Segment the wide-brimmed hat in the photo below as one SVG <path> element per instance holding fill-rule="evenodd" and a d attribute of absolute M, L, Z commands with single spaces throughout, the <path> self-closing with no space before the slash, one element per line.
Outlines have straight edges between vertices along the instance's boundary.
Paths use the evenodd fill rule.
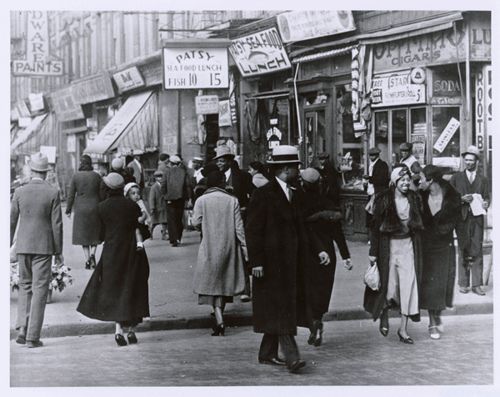
<path fill-rule="evenodd" d="M 401 143 L 399 147 L 400 151 L 411 151 L 413 147 L 413 144 L 408 142 L 403 142 L 405 143 Z"/>
<path fill-rule="evenodd" d="M 159 170 L 156 170 L 153 175 L 155 177 L 161 176 L 161 177 L 163 176 L 163 172 Z"/>
<path fill-rule="evenodd" d="M 216 156 L 212 159 L 214 160 L 224 157 L 229 157 L 234 158 L 235 156 L 232 152 L 230 148 L 226 145 L 221 145 L 215 148 L 216 154 Z"/>
<path fill-rule="evenodd" d="M 296 147 L 287 145 L 281 145 L 274 148 L 272 152 L 271 159 L 266 162 L 269 164 L 300 164 L 298 149 Z"/>
<path fill-rule="evenodd" d="M 107 176 L 103 177 L 103 181 L 110 189 L 115 190 L 122 188 L 124 185 L 124 178 L 119 174 L 114 172 L 110 172 Z"/>
<path fill-rule="evenodd" d="M 320 174 L 316 169 L 312 168 L 307 168 L 301 171 L 301 179 L 309 183 L 316 183 L 320 178 Z"/>
<path fill-rule="evenodd" d="M 319 159 L 329 159 L 329 153 L 325 152 L 322 152 L 317 155 L 318 160 Z"/>
<path fill-rule="evenodd" d="M 39 152 L 32 155 L 28 164 L 31 169 L 32 170 L 38 172 L 46 172 L 50 170 L 48 159 L 48 157 L 44 154 L 40 152 Z"/>
<path fill-rule="evenodd" d="M 195 162 L 203 162 L 203 159 L 200 157 L 196 156 L 194 157 L 193 157 L 192 161 Z"/>
<path fill-rule="evenodd" d="M 465 157 L 465 155 L 470 154 L 475 155 L 479 160 L 480 156 L 480 152 L 479 149 L 475 146 L 474 145 L 470 145 L 467 149 L 467 150 L 460 155 L 463 157 Z"/>
<path fill-rule="evenodd" d="M 111 168 L 116 170 L 120 170 L 124 168 L 125 164 L 123 159 L 121 158 L 114 158 L 111 163 Z"/>
<path fill-rule="evenodd" d="M 368 154 L 371 155 L 377 155 L 381 153 L 381 150 L 377 147 L 373 147 L 369 149 Z"/>

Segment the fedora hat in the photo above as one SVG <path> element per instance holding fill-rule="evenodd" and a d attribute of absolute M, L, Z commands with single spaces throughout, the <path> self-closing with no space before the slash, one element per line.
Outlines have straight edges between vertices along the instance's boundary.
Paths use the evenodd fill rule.
<path fill-rule="evenodd" d="M 409 142 L 403 142 L 405 143 L 401 143 L 399 147 L 400 151 L 411 151 L 413 147 L 413 144 Z"/>
<path fill-rule="evenodd" d="M 381 150 L 377 147 L 373 147 L 369 149 L 368 154 L 370 155 L 374 155 L 378 154 L 377 155 L 381 153 Z"/>
<path fill-rule="evenodd" d="M 38 172 L 46 172 L 50 170 L 48 159 L 48 157 L 44 154 L 40 152 L 39 152 L 32 155 L 28 164 L 31 170 Z"/>
<path fill-rule="evenodd" d="M 274 148 L 272 152 L 271 159 L 266 162 L 269 164 L 300 164 L 298 149 L 296 147 L 287 145 L 281 145 Z"/>
<path fill-rule="evenodd" d="M 230 148 L 226 145 L 221 145 L 215 148 L 216 154 L 216 156 L 212 159 L 214 160 L 224 157 L 229 157 L 234 158 L 235 156 L 232 152 Z"/>
<path fill-rule="evenodd" d="M 480 156 L 480 152 L 479 149 L 475 146 L 474 145 L 470 145 L 467 149 L 467 150 L 460 155 L 463 157 L 465 157 L 465 155 L 470 154 L 475 155 L 479 160 Z"/>
<path fill-rule="evenodd" d="M 171 157 L 170 155 L 169 161 L 172 163 L 176 164 L 181 162 L 181 161 L 180 157 L 176 155 L 172 155 Z"/>

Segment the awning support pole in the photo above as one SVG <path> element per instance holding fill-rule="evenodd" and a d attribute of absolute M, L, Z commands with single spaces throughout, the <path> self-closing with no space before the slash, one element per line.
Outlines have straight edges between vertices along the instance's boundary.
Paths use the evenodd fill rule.
<path fill-rule="evenodd" d="M 297 83 L 296 85 L 299 70 L 300 66 L 300 62 L 298 62 L 294 77 L 293 83 L 294 85 L 294 92 L 296 108 L 297 118 L 299 137 L 298 144 L 301 145 L 303 140 L 302 135 L 300 112 L 299 100 L 298 96 Z"/>

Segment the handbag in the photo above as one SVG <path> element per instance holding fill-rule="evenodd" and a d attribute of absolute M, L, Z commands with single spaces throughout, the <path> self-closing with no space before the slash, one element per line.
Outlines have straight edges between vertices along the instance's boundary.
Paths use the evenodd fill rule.
<path fill-rule="evenodd" d="M 364 281 L 365 285 L 374 291 L 378 291 L 380 287 L 380 277 L 378 267 L 375 263 L 374 265 L 369 265 L 369 266 L 364 275 Z"/>

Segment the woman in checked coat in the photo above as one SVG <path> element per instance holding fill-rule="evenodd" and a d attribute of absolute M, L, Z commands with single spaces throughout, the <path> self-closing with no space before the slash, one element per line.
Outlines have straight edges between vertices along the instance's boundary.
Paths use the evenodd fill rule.
<path fill-rule="evenodd" d="M 95 268 L 96 264 L 95 258 L 96 246 L 101 243 L 100 234 L 101 230 L 101 226 L 97 211 L 97 207 L 100 201 L 101 176 L 97 173 L 93 171 L 91 158 L 87 155 L 82 155 L 80 163 L 79 171 L 75 173 L 71 181 L 68 196 L 66 214 L 69 218 L 74 211 L 72 241 L 73 245 L 82 245 L 86 261 L 85 266 L 86 269 Z"/>

